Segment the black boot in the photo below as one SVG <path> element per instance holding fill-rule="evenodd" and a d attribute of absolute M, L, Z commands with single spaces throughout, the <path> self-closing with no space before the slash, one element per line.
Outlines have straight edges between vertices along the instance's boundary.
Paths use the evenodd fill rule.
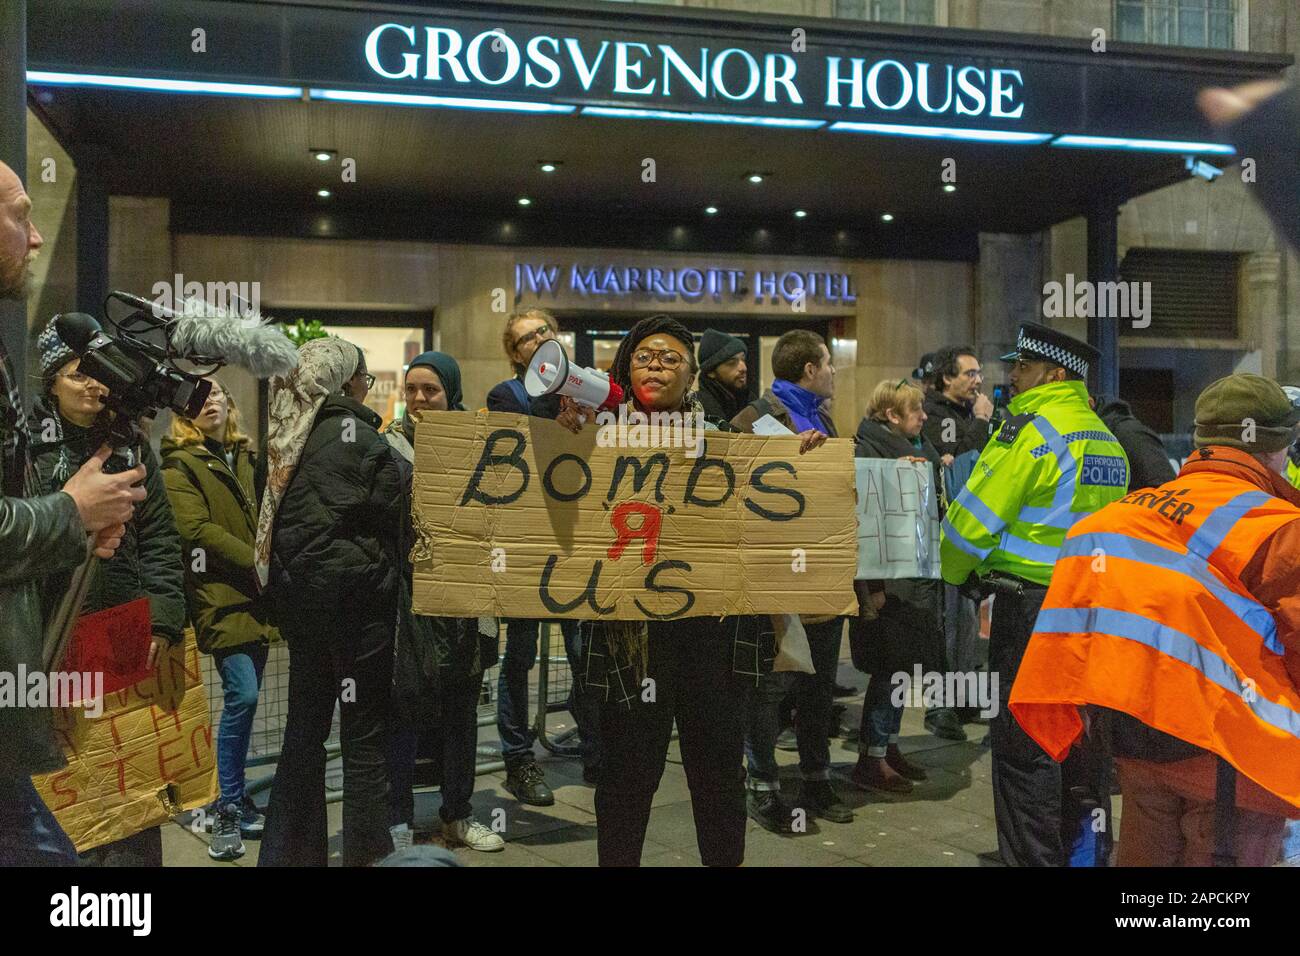
<path fill-rule="evenodd" d="M 552 806 L 555 802 L 554 794 L 546 783 L 543 772 L 530 755 L 517 763 L 507 765 L 507 777 L 504 783 L 504 788 L 524 804 L 534 806 Z"/>
<path fill-rule="evenodd" d="M 850 823 L 854 818 L 853 812 L 838 796 L 829 780 L 803 781 L 799 799 L 795 806 L 804 808 L 809 816 L 815 816 L 835 823 Z"/>
<path fill-rule="evenodd" d="M 789 808 L 783 804 L 776 790 L 747 790 L 747 810 L 748 816 L 769 832 L 781 834 L 789 834 L 793 832 L 793 818 Z"/>
<path fill-rule="evenodd" d="M 940 708 L 927 713 L 924 719 L 925 729 L 933 735 L 942 739 L 965 742 L 968 738 L 954 710 L 950 708 Z"/>
<path fill-rule="evenodd" d="M 902 753 L 897 744 L 888 744 L 885 760 L 888 766 L 900 775 L 911 781 L 925 781 L 928 777 L 925 769 L 907 759 Z"/>

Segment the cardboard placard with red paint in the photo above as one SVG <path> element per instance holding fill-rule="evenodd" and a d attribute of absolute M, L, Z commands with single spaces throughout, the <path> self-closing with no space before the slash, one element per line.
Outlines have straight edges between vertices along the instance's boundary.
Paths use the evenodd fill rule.
<path fill-rule="evenodd" d="M 447 412 L 428 416 L 416 428 L 413 514 L 418 538 L 414 551 L 413 609 L 419 614 L 629 620 L 776 613 L 838 615 L 857 611 L 853 583 L 857 560 L 854 460 L 851 441 L 837 439 L 801 456 L 799 438 L 700 431 L 695 435 L 600 431 L 601 418 L 576 435 L 550 420 L 499 413 Z"/>
<path fill-rule="evenodd" d="M 80 852 L 124 838 L 164 822 L 177 813 L 205 805 L 216 797 L 215 740 L 193 631 L 187 631 L 184 643 L 161 653 L 157 669 L 150 678 L 105 696 L 101 716 L 90 718 L 82 708 L 66 708 L 55 712 L 55 725 L 69 764 L 63 770 L 32 778 L 40 794 Z"/>
<path fill-rule="evenodd" d="M 79 617 L 73 630 L 61 669 L 66 672 L 85 673 L 99 673 L 103 675 L 102 693 L 111 694 L 149 678 L 148 657 L 152 635 L 149 599 L 140 599 Z"/>

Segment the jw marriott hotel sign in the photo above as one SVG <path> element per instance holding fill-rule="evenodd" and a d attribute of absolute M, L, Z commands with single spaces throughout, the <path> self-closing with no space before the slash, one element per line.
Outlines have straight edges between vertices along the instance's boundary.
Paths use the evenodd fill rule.
<path fill-rule="evenodd" d="M 814 270 L 781 270 L 724 268 L 707 265 L 664 266 L 576 262 L 572 263 L 518 262 L 515 268 L 516 301 L 534 297 L 544 301 L 554 298 L 649 301 L 668 303 L 727 303 L 852 305 L 858 300 L 851 275 L 841 272 Z"/>

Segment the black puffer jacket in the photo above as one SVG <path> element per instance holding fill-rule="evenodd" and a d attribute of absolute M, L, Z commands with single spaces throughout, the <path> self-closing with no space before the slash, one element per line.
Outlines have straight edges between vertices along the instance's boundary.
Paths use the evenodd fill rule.
<path fill-rule="evenodd" d="M 1096 412 L 1124 450 L 1129 462 L 1129 491 L 1158 486 L 1175 479 L 1176 473 L 1157 434 L 1133 415 L 1130 407 L 1125 401 L 1116 400 L 1100 405 Z"/>
<path fill-rule="evenodd" d="M 302 456 L 279 505 L 272 531 L 269 583 L 279 607 L 302 606 L 318 618 L 354 619 L 358 612 L 395 612 L 398 591 L 400 518 L 404 497 L 395 453 L 377 429 L 382 421 L 375 412 L 349 397 L 337 393 L 329 397 L 318 412 Z"/>
<path fill-rule="evenodd" d="M 135 506 L 134 517 L 127 524 L 121 543 L 112 558 L 101 563 L 81 609 L 84 615 L 147 597 L 149 601 L 152 632 L 175 644 L 181 641 L 187 618 L 181 546 L 157 456 L 148 445 L 144 451 L 146 499 Z M 101 433 L 80 427 L 64 419 L 58 419 L 64 440 L 39 444 L 45 423 L 55 414 L 36 405 L 29 428 L 36 441 L 31 454 L 44 492 L 56 492 L 103 443 Z M 50 601 L 57 601 L 67 587 L 67 574 L 51 579 Z"/>

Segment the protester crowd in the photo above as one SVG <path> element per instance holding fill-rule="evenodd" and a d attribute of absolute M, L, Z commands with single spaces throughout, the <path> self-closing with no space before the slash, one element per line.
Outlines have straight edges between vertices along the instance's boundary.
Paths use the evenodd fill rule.
<path fill-rule="evenodd" d="M 942 579 L 859 580 L 856 616 L 557 622 L 570 665 L 583 780 L 594 786 L 600 865 L 637 865 L 675 726 L 705 865 L 742 864 L 748 817 L 773 833 L 800 834 L 799 820 L 852 821 L 844 787 L 901 795 L 928 777 L 898 743 L 903 707 L 889 691 L 898 672 L 974 673 L 983 668 L 980 608 L 992 596 L 987 668 L 999 688 L 991 717 L 947 699 L 926 709 L 926 731 L 959 742 L 973 720 L 989 720 L 999 852 L 1008 865 L 1104 865 L 1113 834 L 1091 822 L 1108 818 L 1116 766 L 1125 804 L 1120 863 L 1276 862 L 1286 817 L 1300 817 L 1300 662 L 1300 494 L 1293 485 L 1300 405 L 1269 378 L 1237 373 L 1208 386 L 1196 403 L 1195 452 L 1177 473 L 1155 434 L 1120 400 L 1088 391 L 1100 355 L 1087 344 L 1046 326 L 1023 323 L 1008 363 L 1008 401 L 994 405 L 974 345 L 949 343 L 923 356 L 912 376 L 875 384 L 852 442 L 858 458 L 909 461 L 925 469 L 942 517 Z M 101 563 L 81 613 L 147 598 L 153 626 L 150 665 L 192 625 L 200 651 L 213 657 L 225 705 L 215 740 L 220 797 L 208 810 L 214 859 L 238 859 L 246 836 L 261 835 L 260 866 L 327 863 L 326 745 L 337 706 L 343 784 L 342 862 L 372 865 L 413 844 L 413 777 L 419 738 L 436 734 L 442 771 L 441 834 L 447 845 L 488 852 L 503 849 L 502 836 L 474 817 L 478 701 L 485 671 L 500 660 L 496 715 L 509 792 L 523 804 L 546 807 L 555 801 L 536 756 L 527 695 L 542 621 L 428 616 L 411 611 L 412 555 L 429 546 L 411 520 L 417 422 L 467 408 L 455 357 L 426 351 L 405 368 L 403 415 L 386 426 L 364 402 L 374 381 L 359 347 L 332 335 L 302 344 L 298 369 L 272 385 L 264 447 L 255 452 L 219 378 L 195 418 L 175 417 L 161 451 L 104 472 L 107 389 L 84 373 L 51 324 L 37 339 L 42 388 L 30 420 L 3 361 L 0 666 L 40 668 L 42 622 L 72 573 L 93 551 Z M 768 420 L 797 437 L 803 455 L 834 439 L 835 366 L 824 338 L 804 328 L 782 334 L 771 351 L 771 386 L 755 394 L 745 341 L 710 328 L 700 339 L 670 315 L 639 320 L 621 340 L 609 374 L 635 412 L 697 412 L 710 430 L 747 433 Z M 0 864 L 78 862 L 78 855 L 30 781 L 64 763 L 46 714 L 0 707 Z M 550 419 L 575 432 L 595 425 L 573 399 L 529 396 L 523 376 L 538 348 L 560 332 L 554 317 L 536 308 L 505 319 L 501 346 L 514 375 L 487 393 L 486 409 Z M 269 644 L 284 639 L 290 655 L 287 726 L 265 817 L 244 784 L 248 744 Z M 26 260 L 42 245 L 18 177 L 0 165 L 0 280 L 11 297 L 20 291 Z M 828 742 L 839 734 L 836 675 L 846 638 L 854 664 L 870 677 L 861 704 L 857 764 L 836 779 Z M 83 865 L 161 864 L 157 827 L 82 854 Z M 806 637 L 812 672 L 774 670 L 774 657 L 794 627 Z M 798 793 L 783 796 L 775 751 L 790 731 L 798 754 Z M 1088 564 L 1101 556 L 1124 570 L 1108 577 Z"/>

